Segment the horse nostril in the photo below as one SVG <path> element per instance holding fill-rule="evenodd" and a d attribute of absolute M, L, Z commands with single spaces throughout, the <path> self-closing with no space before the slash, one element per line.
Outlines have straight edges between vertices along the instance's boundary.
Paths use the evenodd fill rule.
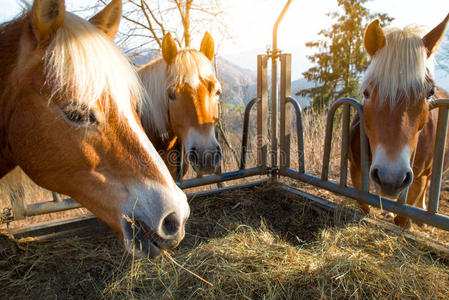
<path fill-rule="evenodd" d="M 198 164 L 199 160 L 199 158 L 198 154 L 197 149 L 196 147 L 192 147 L 188 154 L 188 157 L 190 161 L 194 164 Z"/>
<path fill-rule="evenodd" d="M 180 222 L 177 217 L 176 213 L 170 213 L 163 221 L 162 226 L 163 232 L 167 235 L 174 235 L 178 232 L 181 225 Z"/>
<path fill-rule="evenodd" d="M 403 181 L 400 186 L 402 188 L 404 188 L 408 186 L 412 183 L 413 177 L 413 173 L 411 171 L 407 171 L 406 175 L 405 176 Z"/>
<path fill-rule="evenodd" d="M 373 168 L 370 175 L 372 180 L 376 183 L 380 185 L 381 185 L 381 180 L 379 176 L 379 172 L 378 168 Z"/>

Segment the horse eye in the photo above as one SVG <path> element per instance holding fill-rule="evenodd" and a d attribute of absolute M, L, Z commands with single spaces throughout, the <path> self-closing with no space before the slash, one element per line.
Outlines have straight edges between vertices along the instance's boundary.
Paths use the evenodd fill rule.
<path fill-rule="evenodd" d="M 370 97 L 370 91 L 369 93 L 368 89 L 366 89 L 363 91 L 363 95 L 365 99 L 369 99 Z"/>
<path fill-rule="evenodd" d="M 427 95 L 427 99 L 431 98 L 435 93 L 435 88 L 433 85 L 430 90 L 429 90 Z"/>
<path fill-rule="evenodd" d="M 84 105 L 78 106 L 80 105 L 70 104 L 63 108 L 63 111 L 67 119 L 72 122 L 80 125 L 97 124 L 98 122 L 93 112 L 87 108 L 88 107 Z"/>
<path fill-rule="evenodd" d="M 167 89 L 167 95 L 170 100 L 173 101 L 176 99 L 176 93 L 175 89 L 170 87 L 170 88 Z"/>

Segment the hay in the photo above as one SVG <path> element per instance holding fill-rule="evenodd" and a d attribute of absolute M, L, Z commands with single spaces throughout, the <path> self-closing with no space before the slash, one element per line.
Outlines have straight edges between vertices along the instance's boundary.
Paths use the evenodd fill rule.
<path fill-rule="evenodd" d="M 91 298 L 134 299 L 277 299 L 344 298 L 446 298 L 449 293 L 449 263 L 447 258 L 437 256 L 424 245 L 406 240 L 398 235 L 391 235 L 375 227 L 352 222 L 346 218 L 344 213 L 330 214 L 318 210 L 299 200 L 269 189 L 241 190 L 192 200 L 192 216 L 187 229 L 188 235 L 179 248 L 157 260 L 135 260 L 124 253 L 120 243 L 113 233 L 98 237 L 86 236 L 39 243 L 16 243 L 3 238 L 0 242 L 0 284 L 4 298 Z"/>

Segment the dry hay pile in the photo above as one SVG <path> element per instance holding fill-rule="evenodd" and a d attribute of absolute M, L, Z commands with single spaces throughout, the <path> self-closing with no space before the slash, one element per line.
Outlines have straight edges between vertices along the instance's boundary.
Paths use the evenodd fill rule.
<path fill-rule="evenodd" d="M 433 252 L 423 244 L 407 241 L 401 236 L 389 234 L 373 226 L 349 221 L 341 211 L 335 214 L 326 213 L 286 194 L 265 188 L 258 188 L 224 193 L 191 200 L 192 212 L 186 238 L 177 250 L 157 260 L 135 260 L 124 254 L 120 243 L 113 233 L 98 237 L 87 236 L 68 238 L 57 241 L 16 243 L 4 238 L 0 239 L 0 283 L 2 298 L 71 298 L 162 299 L 266 299 L 335 298 L 445 298 L 449 293 L 449 259 Z"/>

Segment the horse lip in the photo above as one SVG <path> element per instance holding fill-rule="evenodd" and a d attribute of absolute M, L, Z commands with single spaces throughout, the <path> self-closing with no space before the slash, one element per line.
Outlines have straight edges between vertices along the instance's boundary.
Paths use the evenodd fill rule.
<path fill-rule="evenodd" d="M 139 226 L 143 233 L 143 235 L 157 247 L 160 249 L 170 249 L 176 247 L 179 243 L 180 242 L 175 239 L 165 239 L 163 238 L 148 226 L 147 226 L 145 222 L 141 220 L 136 220 L 136 224 Z"/>
<path fill-rule="evenodd" d="M 136 220 L 137 221 L 125 221 L 125 233 L 124 235 L 127 240 L 124 244 L 129 246 L 127 248 L 130 253 L 140 257 L 157 258 L 161 253 L 161 248 L 158 244 L 157 239 L 154 239 L 148 230 L 144 222 Z"/>
<path fill-rule="evenodd" d="M 219 167 L 218 165 L 211 168 L 206 168 L 202 167 L 197 164 L 194 163 L 190 161 L 190 163 L 193 169 L 197 174 L 201 176 L 205 175 L 212 174 L 216 173 Z"/>
<path fill-rule="evenodd" d="M 398 189 L 391 186 L 388 186 L 375 184 L 380 195 L 388 198 L 395 199 L 402 193 L 404 189 Z"/>

